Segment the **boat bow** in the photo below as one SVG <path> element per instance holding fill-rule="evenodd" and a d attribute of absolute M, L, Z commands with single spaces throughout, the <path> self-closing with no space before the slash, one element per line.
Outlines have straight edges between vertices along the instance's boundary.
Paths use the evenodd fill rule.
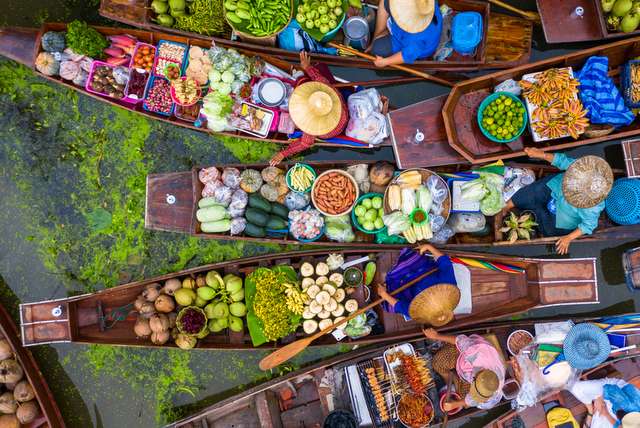
<path fill-rule="evenodd" d="M 0 29 L 0 55 L 4 56 L 20 63 L 30 68 L 34 66 L 35 51 L 39 37 L 39 30 L 34 28 L 14 27 L 5 27 Z"/>
<path fill-rule="evenodd" d="M 150 174 L 147 178 L 145 216 L 145 227 L 149 229 L 173 232 L 192 233 L 196 206 L 193 183 L 197 180 L 194 170 L 176 173 L 164 174 Z"/>

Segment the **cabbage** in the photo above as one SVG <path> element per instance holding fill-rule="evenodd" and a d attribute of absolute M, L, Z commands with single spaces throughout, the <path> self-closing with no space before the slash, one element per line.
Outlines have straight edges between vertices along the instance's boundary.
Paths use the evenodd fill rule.
<path fill-rule="evenodd" d="M 331 240 L 339 242 L 352 242 L 356 239 L 350 222 L 350 218 L 347 214 L 343 216 L 327 218 L 325 222 L 325 235 Z"/>
<path fill-rule="evenodd" d="M 504 207 L 504 201 L 502 196 L 504 184 L 504 178 L 498 174 L 490 173 L 480 173 L 480 179 L 484 182 L 484 187 L 488 193 L 481 201 L 480 208 L 482 213 L 487 216 L 492 216 L 498 213 Z"/>
<path fill-rule="evenodd" d="M 226 83 L 230 84 L 235 80 L 235 76 L 234 75 L 231 71 L 227 70 L 223 72 L 221 76 L 221 80 Z"/>
<path fill-rule="evenodd" d="M 422 185 L 419 185 L 416 191 L 417 205 L 426 212 L 430 211 L 432 204 L 432 199 L 430 191 Z"/>
<path fill-rule="evenodd" d="M 226 119 L 217 117 L 211 119 L 207 118 L 207 127 L 211 130 L 215 132 L 220 132 L 224 131 L 227 127 L 227 123 Z"/>
<path fill-rule="evenodd" d="M 221 80 L 221 74 L 218 70 L 212 69 L 211 69 L 208 75 L 208 77 L 211 83 L 218 82 Z"/>
<path fill-rule="evenodd" d="M 390 235 L 398 235 L 408 229 L 411 225 L 408 216 L 404 215 L 401 211 L 393 211 L 392 213 L 383 216 L 383 222 L 387 228 L 387 233 Z"/>
<path fill-rule="evenodd" d="M 486 189 L 484 184 L 484 180 L 480 179 L 475 179 L 477 180 L 470 181 L 466 183 L 461 186 L 461 199 L 465 201 L 473 201 L 475 202 L 480 201 L 484 198 L 487 193 L 487 189 Z"/>
<path fill-rule="evenodd" d="M 222 95 L 229 95 L 231 92 L 231 86 L 229 83 L 221 82 L 220 83 L 217 88 L 216 91 Z"/>

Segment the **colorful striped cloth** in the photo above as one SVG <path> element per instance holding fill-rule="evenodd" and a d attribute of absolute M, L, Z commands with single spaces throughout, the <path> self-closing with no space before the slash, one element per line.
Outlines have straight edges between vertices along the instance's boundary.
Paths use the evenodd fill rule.
<path fill-rule="evenodd" d="M 580 82 L 579 91 L 579 98 L 587 111 L 590 122 L 594 124 L 609 124 L 617 127 L 631 124 L 634 119 L 634 114 L 625 104 L 623 99 L 618 89 L 608 75 L 608 57 L 592 56 L 586 62 L 583 68 L 575 75 Z"/>
<path fill-rule="evenodd" d="M 473 267 L 481 268 L 489 270 L 500 271 L 508 273 L 523 273 L 524 269 L 516 266 L 508 265 L 496 262 L 490 262 L 482 260 L 475 259 L 463 257 L 450 257 L 452 262 L 461 264 Z"/>

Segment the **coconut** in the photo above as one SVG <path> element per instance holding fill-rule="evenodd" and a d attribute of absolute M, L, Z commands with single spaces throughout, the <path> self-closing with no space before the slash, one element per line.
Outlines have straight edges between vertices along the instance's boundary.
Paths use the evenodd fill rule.
<path fill-rule="evenodd" d="M 27 380 L 23 380 L 18 383 L 13 391 L 13 395 L 16 401 L 21 402 L 26 402 L 31 400 L 35 398 L 35 394 L 32 387 Z"/>
<path fill-rule="evenodd" d="M 311 285 L 306 289 L 306 293 L 310 298 L 314 299 L 321 290 L 319 286 L 315 285 Z"/>
<path fill-rule="evenodd" d="M 309 277 L 313 275 L 314 271 L 313 265 L 310 264 L 312 263 L 306 262 L 300 266 L 300 273 L 301 273 L 303 277 Z"/>
<path fill-rule="evenodd" d="M 166 281 L 165 280 L 164 286 L 162 290 L 165 294 L 171 295 L 172 297 L 175 292 L 176 291 L 182 287 L 182 285 L 181 281 L 175 278 L 173 278 Z"/>
<path fill-rule="evenodd" d="M 303 329 L 306 334 L 311 334 L 315 332 L 318 328 L 318 323 L 314 320 L 305 320 L 303 323 Z"/>
<path fill-rule="evenodd" d="M 182 283 L 182 287 L 185 288 L 192 289 L 196 288 L 196 282 L 193 278 L 189 277 L 187 277 L 183 279 Z"/>
<path fill-rule="evenodd" d="M 325 276 L 320 276 L 316 278 L 315 283 L 316 284 L 321 287 L 329 282 L 329 279 Z"/>
<path fill-rule="evenodd" d="M 204 275 L 198 275 L 196 278 L 196 287 L 203 287 L 207 285 L 206 283 L 206 279 Z"/>
<path fill-rule="evenodd" d="M 342 302 L 345 299 L 346 295 L 345 291 L 342 289 L 338 288 L 333 296 L 338 303 Z"/>
<path fill-rule="evenodd" d="M 149 321 L 148 319 L 141 316 L 139 316 L 136 321 L 134 328 L 134 332 L 137 337 L 145 339 L 149 337 L 152 332 Z"/>
<path fill-rule="evenodd" d="M 5 383 L 4 385 L 6 389 L 6 390 L 13 391 L 15 388 L 17 384 L 17 382 L 13 382 L 15 383 Z"/>
<path fill-rule="evenodd" d="M 28 424 L 35 420 L 38 415 L 40 410 L 38 405 L 36 401 L 32 400 L 21 404 L 18 408 L 16 414 L 18 421 L 22 424 Z"/>
<path fill-rule="evenodd" d="M 13 414 L 8 414 L 4 415 L 0 415 L 0 428 L 20 428 L 20 423 L 16 416 Z"/>
<path fill-rule="evenodd" d="M 5 339 L 1 339 L 0 342 L 0 360 L 5 360 L 3 359 L 11 358 L 13 355 L 13 350 L 11 347 L 10 343 Z"/>
<path fill-rule="evenodd" d="M 151 302 L 155 302 L 156 299 L 160 296 L 160 292 L 161 286 L 159 283 L 154 283 L 147 285 L 142 293 L 142 295 L 147 301 Z"/>
<path fill-rule="evenodd" d="M 176 306 L 174 298 L 166 294 L 162 294 L 155 300 L 154 304 L 155 308 L 158 312 L 167 313 L 171 312 Z"/>
<path fill-rule="evenodd" d="M 142 307 L 148 301 L 141 295 L 137 297 L 134 303 L 134 309 L 139 312 L 140 312 Z"/>
<path fill-rule="evenodd" d="M 148 318 L 152 316 L 156 312 L 154 304 L 150 302 L 145 302 L 142 306 L 139 311 L 140 315 L 146 317 L 144 318 Z"/>
<path fill-rule="evenodd" d="M 182 333 L 178 334 L 175 340 L 175 343 L 179 348 L 184 349 L 191 349 L 195 347 L 197 343 L 197 339 L 195 337 L 189 336 Z"/>
<path fill-rule="evenodd" d="M 171 312 L 167 314 L 167 317 L 169 321 L 169 328 L 172 329 L 176 326 L 176 322 L 177 314 L 176 312 Z"/>
<path fill-rule="evenodd" d="M 334 298 L 330 298 L 329 302 L 328 303 L 324 305 L 324 309 L 330 312 L 331 312 L 335 311 L 338 307 L 338 303 L 337 302 Z"/>
<path fill-rule="evenodd" d="M 332 314 L 328 311 L 323 309 L 323 310 L 318 313 L 317 312 L 317 317 L 323 320 L 329 318 L 331 315 Z"/>
<path fill-rule="evenodd" d="M 356 311 L 358 308 L 358 302 L 354 299 L 350 299 L 345 302 L 344 306 L 347 311 L 351 313 Z"/>
<path fill-rule="evenodd" d="M 302 315 L 303 319 L 307 320 L 315 317 L 315 314 L 311 312 L 309 308 L 307 307 L 305 308 L 304 309 Z"/>
<path fill-rule="evenodd" d="M 335 272 L 329 276 L 329 281 L 335 285 L 336 287 L 340 287 L 343 285 L 344 279 L 343 275 L 341 273 Z"/>
<path fill-rule="evenodd" d="M 168 317 L 164 314 L 153 314 L 149 320 L 149 325 L 152 332 L 157 333 L 165 331 L 168 331 L 170 323 Z"/>
<path fill-rule="evenodd" d="M 304 278 L 303 279 L 301 285 L 303 290 L 305 290 L 312 285 L 316 284 L 314 283 L 316 282 L 312 279 L 314 278 L 306 277 Z"/>
<path fill-rule="evenodd" d="M 0 396 L 0 412 L 7 414 L 15 414 L 18 406 L 16 401 L 12 392 L 7 391 Z"/>
<path fill-rule="evenodd" d="M 317 314 L 323 310 L 323 306 L 315 300 L 314 300 L 310 302 L 309 307 L 309 311 L 314 314 Z"/>
<path fill-rule="evenodd" d="M 16 360 L 12 359 L 7 359 L 0 362 L 0 382 L 5 383 L 15 383 L 22 379 L 24 373 L 22 368 Z"/>
<path fill-rule="evenodd" d="M 327 264 L 322 262 L 321 262 L 317 264 L 315 270 L 316 275 L 320 276 L 324 276 L 328 275 L 329 271 L 329 268 Z"/>
<path fill-rule="evenodd" d="M 333 325 L 333 323 L 331 319 L 322 319 L 319 323 L 319 329 L 322 330 L 323 330 Z"/>
<path fill-rule="evenodd" d="M 332 296 L 334 295 L 336 291 L 336 287 L 332 284 L 331 283 L 327 283 L 322 286 L 322 290 L 328 292 L 330 296 Z"/>
<path fill-rule="evenodd" d="M 153 332 L 151 335 L 151 342 L 157 345 L 162 345 L 166 343 L 169 339 L 170 338 L 170 334 L 169 330 L 163 330 L 165 331 Z"/>
<path fill-rule="evenodd" d="M 330 295 L 327 291 L 321 291 L 316 295 L 315 300 L 322 305 L 326 305 L 330 300 L 331 296 Z"/>
<path fill-rule="evenodd" d="M 339 303 L 336 308 L 335 310 L 331 311 L 331 315 L 335 317 L 342 317 L 345 311 L 345 306 Z"/>

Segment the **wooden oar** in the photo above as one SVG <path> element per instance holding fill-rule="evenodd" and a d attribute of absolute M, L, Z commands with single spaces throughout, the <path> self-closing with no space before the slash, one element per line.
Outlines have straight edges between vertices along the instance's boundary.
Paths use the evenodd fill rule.
<path fill-rule="evenodd" d="M 407 66 L 403 65 L 390 65 L 389 67 L 409 73 L 423 78 L 446 86 L 452 87 L 454 84 L 447 80 L 424 73 Z M 370 60 L 372 63 L 376 58 L 373 56 L 344 45 L 331 42 L 329 42 L 328 45 L 337 49 L 341 49 L 353 54 L 353 55 Z"/>
<path fill-rule="evenodd" d="M 312 342 L 330 332 L 339 326 L 353 319 L 361 314 L 383 302 L 385 300 L 380 298 L 367 306 L 358 310 L 352 314 L 338 322 L 318 332 L 311 336 L 293 342 L 275 351 L 264 358 L 260 361 L 259 366 L 262 370 L 268 370 L 276 367 L 294 357 L 308 347 Z M 425 273 L 390 293 L 393 296 L 403 291 L 433 273 L 437 271 L 437 267 Z"/>
<path fill-rule="evenodd" d="M 489 0 L 489 2 L 520 15 L 526 19 L 534 22 L 540 24 L 541 20 L 539 13 L 531 11 L 522 10 L 504 2 L 500 0 Z"/>
<path fill-rule="evenodd" d="M 445 397 L 443 401 L 443 405 L 448 402 L 448 401 L 450 397 L 453 378 L 454 374 L 452 370 L 450 370 L 449 373 L 446 389 Z M 443 421 L 441 428 L 446 428 L 446 427 L 448 423 L 449 416 L 449 412 L 445 410 L 444 413 L 445 413 Z"/>

